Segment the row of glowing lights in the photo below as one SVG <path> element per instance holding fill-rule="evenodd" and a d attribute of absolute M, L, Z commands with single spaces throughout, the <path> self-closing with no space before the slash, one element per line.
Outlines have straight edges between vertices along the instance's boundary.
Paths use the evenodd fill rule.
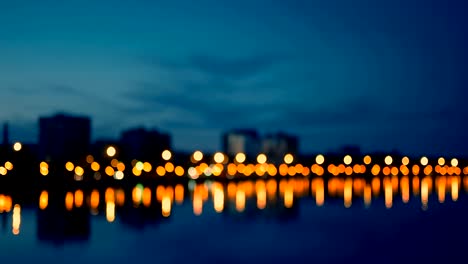
<path fill-rule="evenodd" d="M 285 208 L 292 208 L 294 200 L 309 195 L 309 188 L 317 206 L 323 206 L 325 201 L 325 187 L 328 188 L 328 196 L 342 196 L 346 209 L 352 206 L 353 197 L 362 197 L 366 207 L 370 206 L 373 197 L 379 197 L 381 189 L 381 181 L 383 186 L 385 205 L 387 209 L 392 207 L 395 194 L 400 191 L 403 203 L 408 203 L 410 199 L 410 180 L 407 176 L 400 179 L 396 177 L 386 177 L 382 181 L 376 177 L 369 184 L 363 179 L 344 179 L 334 178 L 330 180 L 326 186 L 323 179 L 317 178 L 309 182 L 307 179 L 284 179 L 278 182 L 272 179 L 268 180 L 246 181 L 237 183 L 231 182 L 225 187 L 222 183 L 213 182 L 209 184 L 189 184 L 189 189 L 192 194 L 193 213 L 198 216 L 202 214 L 204 205 L 211 195 L 214 210 L 219 213 L 224 212 L 226 197 L 228 201 L 234 202 L 236 211 L 243 212 L 246 206 L 246 200 L 255 196 L 257 208 L 261 210 L 266 209 L 268 201 L 275 203 L 278 189 Z M 179 184 L 174 187 L 170 186 L 158 186 L 155 191 L 155 198 L 161 206 L 161 212 L 164 217 L 169 217 L 174 203 L 181 205 L 184 201 L 184 186 Z M 445 202 L 447 192 L 450 192 L 452 201 L 457 201 L 461 182 L 460 177 L 454 176 L 449 177 L 441 176 L 434 180 L 439 203 Z M 106 218 L 108 222 L 114 222 L 116 217 L 116 207 L 125 205 L 125 192 L 121 189 L 107 188 L 104 195 Z M 421 180 L 417 177 L 411 180 L 412 191 L 415 196 L 420 195 L 423 210 L 428 209 L 428 200 L 433 188 L 432 178 L 426 176 Z M 152 202 L 153 196 L 151 189 L 138 184 L 132 191 L 132 201 L 135 207 L 141 206 L 150 207 Z M 81 189 L 74 192 L 67 192 L 65 196 L 65 206 L 68 211 L 83 207 L 85 203 L 85 194 Z M 93 190 L 86 199 L 93 215 L 97 215 L 101 198 L 98 190 Z M 21 219 L 21 207 L 17 203 L 13 208 L 12 234 L 19 235 Z M 0 195 L 0 213 L 12 211 L 12 200 L 10 196 Z M 48 207 L 49 195 L 44 189 L 39 196 L 39 209 L 44 210 Z M 464 189 L 468 192 L 468 178 L 464 177 L 463 181 Z"/>
<path fill-rule="evenodd" d="M 308 177 L 311 172 L 321 177 L 325 173 L 325 169 L 321 165 L 325 162 L 325 158 L 322 154 L 317 155 L 315 159 L 316 163 L 309 168 L 300 164 L 292 165 L 294 158 L 292 154 L 285 154 L 283 163 L 278 168 L 273 164 L 266 163 L 268 157 L 264 154 L 259 154 L 257 157 L 258 164 L 242 164 L 246 159 L 245 153 L 239 153 L 234 157 L 237 164 L 233 163 L 228 164 L 226 169 L 228 176 L 233 176 L 239 174 L 249 176 L 254 173 L 260 176 L 267 174 L 271 176 L 275 176 L 279 173 L 281 176 L 301 174 Z M 187 171 L 189 178 L 196 179 L 203 174 L 207 176 L 220 176 L 226 167 L 222 164 L 227 162 L 225 154 L 218 152 L 212 157 L 217 164 L 210 164 L 202 163 L 194 167 L 190 167 Z M 343 160 L 344 163 L 337 166 L 330 164 L 327 169 L 329 173 L 334 175 L 345 174 L 347 175 L 365 173 L 366 169 L 365 163 L 368 166 L 372 161 L 371 156 L 365 156 L 363 160 L 364 164 L 358 164 L 351 166 L 352 158 L 350 155 L 346 155 Z M 410 173 L 408 166 L 409 162 L 409 157 L 403 157 L 401 168 L 389 166 L 394 162 L 392 156 L 386 156 L 384 161 L 387 166 L 383 168 L 376 164 L 371 169 L 372 175 L 378 175 L 381 171 L 385 176 L 392 175 L 397 175 L 401 172 L 404 176 Z M 169 161 L 173 154 L 168 150 L 162 151 L 162 157 L 167 163 L 163 166 L 157 166 L 155 171 L 157 175 L 163 176 L 167 173 L 174 173 L 178 176 L 185 176 L 185 169 L 181 166 L 176 166 Z M 438 165 L 434 168 L 436 173 L 442 174 L 457 175 L 461 175 L 461 170 L 458 166 L 458 160 L 454 158 L 450 162 L 452 167 L 445 165 L 445 158 L 438 158 Z M 119 181 L 124 178 L 125 164 L 116 159 L 112 159 L 110 166 L 107 166 L 104 171 L 108 176 L 112 176 Z M 152 172 L 153 166 L 148 162 L 143 162 L 134 160 L 132 163 L 132 173 L 136 176 L 140 176 L 143 172 Z M 70 161 L 65 164 L 65 168 L 69 171 L 75 173 L 75 180 L 82 180 L 85 171 L 83 167 L 75 165 Z M 101 167 L 90 154 L 86 159 L 97 176 L 100 177 L 99 171 Z M 422 157 L 420 161 L 421 165 L 426 166 L 423 170 L 424 174 L 429 175 L 433 172 L 433 167 L 427 163 L 429 162 L 428 157 Z M 192 163 L 197 163 L 203 159 L 203 153 L 200 151 L 195 151 L 191 157 Z M 41 162 L 40 167 L 40 173 L 45 176 L 49 173 L 47 162 Z M 107 148 L 106 152 L 109 157 L 114 157 L 118 151 L 112 146 Z M 414 164 L 411 170 L 414 176 L 420 173 L 420 165 Z M 468 175 L 468 166 L 462 171 Z"/>
<path fill-rule="evenodd" d="M 238 165 L 232 163 L 228 165 L 228 175 L 243 174 L 248 176 L 254 173 L 262 177 L 266 172 L 273 177 L 279 172 L 283 176 L 288 175 L 293 176 L 297 174 L 302 174 L 307 177 L 311 172 L 319 176 L 323 175 L 325 171 L 321 166 L 325 161 L 325 157 L 320 154 L 316 156 L 315 160 L 316 164 L 312 165 L 310 169 L 300 164 L 288 167 L 286 164 L 293 164 L 294 158 L 292 154 L 286 154 L 284 157 L 284 164 L 281 164 L 278 169 L 272 164 L 266 164 L 267 160 L 267 156 L 262 153 L 257 156 L 257 165 L 250 164 L 246 166 L 241 164 L 247 159 L 245 153 L 239 153 L 234 157 Z M 227 162 L 226 155 L 220 152 L 214 154 L 213 158 L 216 163 L 209 166 L 204 162 L 200 166 L 188 168 L 188 174 L 193 179 L 197 179 L 201 174 L 220 176 L 224 168 L 223 163 Z M 353 160 L 350 155 L 346 155 L 343 159 L 344 164 L 336 166 L 331 163 L 328 167 L 328 172 L 336 176 L 343 173 L 347 175 L 365 173 L 366 169 L 364 165 L 355 164 L 354 166 L 349 166 Z M 395 167 L 385 167 L 381 170 L 380 166 L 376 164 L 372 167 L 371 171 L 374 176 L 381 172 L 385 175 L 396 175 L 401 172 L 404 176 L 409 174 L 409 168 L 406 167 L 410 162 L 408 157 L 403 157 L 401 168 Z M 438 160 L 438 165 L 434 168 L 436 173 L 454 175 L 460 175 L 462 170 L 458 167 L 458 160 L 455 158 L 451 159 L 450 163 L 452 167 L 445 166 L 445 158 L 441 157 Z M 110 166 L 105 167 L 105 173 L 119 180 L 124 178 L 125 165 L 113 158 Z M 179 176 L 183 176 L 185 172 L 184 168 L 180 166 L 175 166 L 169 162 L 162 166 L 158 166 L 155 171 L 159 176 L 163 176 L 167 173 L 174 173 Z M 142 171 L 149 172 L 152 170 L 152 165 L 147 162 L 136 162 L 131 172 L 136 176 L 140 176 Z M 72 162 L 66 162 L 66 169 L 69 171 L 74 171 L 79 181 L 84 173 L 84 169 L 78 165 L 76 168 Z M 433 169 L 427 157 L 422 157 L 419 162 L 424 167 L 424 172 L 427 176 L 432 173 Z M 0 166 L 0 175 L 6 175 L 8 171 L 13 169 L 11 162 L 6 162 L 4 166 Z M 201 151 L 195 151 L 191 157 L 192 162 L 196 163 L 202 160 L 204 156 Z M 40 173 L 45 176 L 49 173 L 47 162 L 41 162 L 40 167 Z M 114 157 L 117 153 L 116 147 L 111 146 L 106 149 L 106 154 L 110 157 Z M 91 169 L 97 173 L 100 169 L 100 164 L 94 161 L 89 161 L 89 155 L 87 159 L 91 165 Z M 171 160 L 172 154 L 169 150 L 162 151 L 162 158 L 167 161 Z M 392 156 L 386 156 L 384 160 L 385 164 L 389 166 L 394 162 Z M 418 175 L 420 170 L 419 166 L 415 164 L 412 168 L 412 173 Z M 368 154 L 363 160 L 364 164 L 368 165 L 373 161 Z M 21 151 L 22 145 L 18 142 L 13 145 L 14 151 Z M 463 169 L 464 174 L 468 174 L 468 167 Z"/>

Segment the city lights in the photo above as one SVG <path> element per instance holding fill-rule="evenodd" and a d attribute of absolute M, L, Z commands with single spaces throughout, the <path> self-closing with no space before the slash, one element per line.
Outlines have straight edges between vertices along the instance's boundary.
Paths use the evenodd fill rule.
<path fill-rule="evenodd" d="M 172 156 L 172 153 L 168 150 L 164 150 L 162 153 L 162 158 L 166 161 L 170 160 Z"/>
<path fill-rule="evenodd" d="M 317 164 L 322 165 L 324 163 L 325 159 L 323 155 L 319 154 L 320 155 L 317 155 L 315 160 Z"/>
<path fill-rule="evenodd" d="M 386 156 L 384 162 L 385 160 L 385 164 L 387 165 L 391 165 L 393 161 L 393 158 L 390 156 Z"/>
<path fill-rule="evenodd" d="M 266 155 L 262 153 L 263 154 L 259 154 L 257 157 L 257 162 L 260 164 L 262 164 L 266 163 L 267 159 L 267 156 Z"/>
<path fill-rule="evenodd" d="M 348 165 L 352 163 L 352 157 L 350 155 L 346 155 L 343 160 L 344 164 Z"/>
<path fill-rule="evenodd" d="M 235 157 L 235 159 L 237 163 L 241 163 L 245 162 L 246 158 L 246 155 L 243 153 L 237 153 Z"/>
<path fill-rule="evenodd" d="M 107 156 L 110 157 L 114 157 L 116 154 L 116 148 L 113 146 L 109 146 L 106 151 Z"/>
<path fill-rule="evenodd" d="M 286 164 L 290 164 L 292 163 L 294 159 L 293 155 L 288 153 L 288 155 L 287 153 L 284 157 L 284 161 Z"/>
<path fill-rule="evenodd" d="M 15 144 L 14 142 L 13 149 L 13 150 L 17 152 L 21 150 L 22 148 L 22 144 L 20 142 L 16 142 Z"/>
<path fill-rule="evenodd" d="M 225 159 L 225 158 L 224 154 L 220 152 L 216 152 L 213 157 L 213 158 L 216 163 L 223 163 Z"/>
<path fill-rule="evenodd" d="M 428 163 L 429 162 L 427 157 L 422 157 L 420 160 L 421 165 L 426 166 Z"/>
<path fill-rule="evenodd" d="M 194 161 L 197 162 L 201 161 L 203 158 L 203 153 L 200 151 L 198 150 L 194 152 L 192 156 Z"/>

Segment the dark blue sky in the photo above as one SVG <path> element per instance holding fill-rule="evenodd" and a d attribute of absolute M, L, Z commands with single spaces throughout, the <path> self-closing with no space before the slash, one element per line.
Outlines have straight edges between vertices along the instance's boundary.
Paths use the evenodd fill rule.
<path fill-rule="evenodd" d="M 370 0 L 345 1 L 291 0 L 225 1 L 221 0 L 145 1 L 100 1 L 82 0 L 60 1 L 0 1 L 0 120 L 10 120 L 14 139 L 33 141 L 37 138 L 37 117 L 62 111 L 93 116 L 93 138 L 117 137 L 122 129 L 138 125 L 160 128 L 173 134 L 174 146 L 178 149 L 216 150 L 220 147 L 220 133 L 228 128 L 251 127 L 263 132 L 282 130 L 300 135 L 302 151 L 326 151 L 347 144 L 360 144 L 364 151 L 400 149 L 405 152 L 419 153 L 466 154 L 467 84 L 467 8 L 463 1 L 409 0 L 376 1 Z"/>

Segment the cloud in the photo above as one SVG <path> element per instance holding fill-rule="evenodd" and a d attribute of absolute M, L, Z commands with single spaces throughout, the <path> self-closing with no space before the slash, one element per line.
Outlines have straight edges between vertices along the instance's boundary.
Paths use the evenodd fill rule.
<path fill-rule="evenodd" d="M 142 58 L 145 63 L 159 68 L 178 71 L 193 71 L 202 73 L 209 78 L 224 78 L 232 80 L 246 79 L 265 72 L 286 61 L 288 57 L 277 54 L 255 54 L 247 56 L 220 56 L 209 54 L 193 54 L 181 60 L 171 60 L 156 56 L 143 56 Z"/>

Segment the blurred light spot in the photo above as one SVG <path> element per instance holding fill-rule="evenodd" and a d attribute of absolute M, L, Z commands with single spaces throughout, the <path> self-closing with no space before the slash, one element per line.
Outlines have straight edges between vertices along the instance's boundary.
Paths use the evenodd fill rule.
<path fill-rule="evenodd" d="M 458 160 L 455 158 L 454 157 L 451 161 L 451 165 L 454 167 L 457 167 L 458 165 Z"/>
<path fill-rule="evenodd" d="M 162 158 L 167 161 L 171 159 L 172 155 L 172 153 L 168 150 L 164 150 L 162 153 Z"/>
<path fill-rule="evenodd" d="M 12 222 L 12 232 L 14 235 L 18 235 L 20 233 L 21 217 L 21 209 L 20 205 L 16 204 L 14 207 L 13 211 Z"/>
<path fill-rule="evenodd" d="M 46 209 L 48 205 L 48 192 L 44 190 L 44 191 L 41 192 L 39 199 L 39 208 L 42 210 Z"/>
<path fill-rule="evenodd" d="M 198 150 L 194 152 L 192 156 L 193 158 L 194 163 L 201 161 L 203 158 L 203 153 L 200 151 Z"/>
<path fill-rule="evenodd" d="M 114 201 L 110 201 L 106 203 L 106 220 L 110 223 L 114 222 L 115 218 L 115 205 Z"/>
<path fill-rule="evenodd" d="M 22 148 L 22 144 L 19 142 L 15 142 L 17 143 L 14 143 L 13 147 L 14 151 L 20 151 Z"/>
<path fill-rule="evenodd" d="M 422 157 L 420 160 L 421 165 L 426 166 L 428 163 L 428 158 L 426 157 Z"/>
<path fill-rule="evenodd" d="M 111 146 L 109 146 L 106 151 L 106 154 L 110 157 L 114 157 L 116 155 L 116 151 L 115 147 Z"/>
<path fill-rule="evenodd" d="M 372 161 L 371 157 L 368 155 L 366 155 L 363 160 L 363 162 L 367 165 L 369 165 Z"/>
<path fill-rule="evenodd" d="M 408 165 L 410 161 L 408 157 L 407 158 L 406 156 L 402 158 L 402 164 L 406 166 Z"/>
<path fill-rule="evenodd" d="M 346 155 L 343 160 L 346 165 L 348 165 L 352 163 L 352 157 L 350 155 Z"/>
<path fill-rule="evenodd" d="M 257 158 L 257 162 L 260 164 L 264 164 L 267 160 L 267 156 L 264 154 L 262 153 L 258 155 Z"/>
<path fill-rule="evenodd" d="M 220 152 L 216 152 L 214 155 L 214 157 L 213 157 L 215 162 L 218 163 L 223 163 L 225 159 L 225 158 L 224 154 Z"/>
<path fill-rule="evenodd" d="M 71 172 L 72 171 L 74 170 L 74 164 L 72 162 L 68 161 L 65 165 L 66 170 Z"/>
<path fill-rule="evenodd" d="M 385 164 L 387 165 L 391 165 L 393 161 L 393 158 L 390 156 L 386 156 L 384 162 L 385 160 Z"/>
<path fill-rule="evenodd" d="M 73 209 L 74 197 L 73 193 L 69 192 L 67 192 L 65 198 L 65 206 L 68 211 L 71 211 Z"/>
<path fill-rule="evenodd" d="M 284 157 L 284 162 L 287 164 L 291 164 L 293 162 L 294 158 L 292 154 L 286 154 Z"/>

